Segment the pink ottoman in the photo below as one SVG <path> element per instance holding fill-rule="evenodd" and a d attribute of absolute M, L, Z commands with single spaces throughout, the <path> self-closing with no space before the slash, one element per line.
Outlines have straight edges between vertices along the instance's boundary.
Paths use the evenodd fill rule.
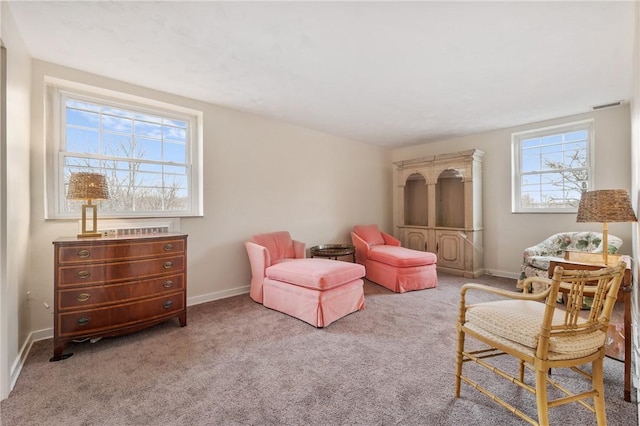
<path fill-rule="evenodd" d="M 316 327 L 325 327 L 336 320 L 353 312 L 364 309 L 363 277 L 366 271 L 362 265 L 326 259 L 311 258 L 281 262 L 266 269 L 266 277 L 263 284 L 263 305 L 267 307 L 287 314 L 302 320 Z"/>

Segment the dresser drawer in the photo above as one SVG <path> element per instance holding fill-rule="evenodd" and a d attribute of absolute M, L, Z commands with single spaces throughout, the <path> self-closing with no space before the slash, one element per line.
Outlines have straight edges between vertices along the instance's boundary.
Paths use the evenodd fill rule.
<path fill-rule="evenodd" d="M 107 261 L 123 259 L 133 259 L 159 255 L 184 253 L 185 249 L 185 241 L 181 239 L 137 243 L 90 244 L 80 244 L 69 246 L 62 246 L 57 248 L 58 252 L 58 263 L 63 264 L 86 262 Z"/>
<path fill-rule="evenodd" d="M 132 261 L 116 262 L 101 264 L 93 264 L 59 267 L 57 271 L 58 277 L 58 287 L 94 285 L 102 285 L 111 282 L 121 281 L 135 279 L 143 279 L 154 275 L 178 273 L 184 271 L 185 263 L 185 257 L 182 255 Z"/>
<path fill-rule="evenodd" d="M 60 337 L 79 336 L 87 334 L 106 332 L 111 329 L 119 329 L 129 326 L 133 326 L 140 322 L 157 320 L 166 317 L 170 317 L 185 309 L 185 292 L 181 292 L 168 295 L 111 307 L 92 309 L 58 314 L 57 330 Z"/>
<path fill-rule="evenodd" d="M 176 274 L 148 280 L 128 282 L 120 284 L 101 286 L 92 286 L 84 288 L 65 289 L 60 291 L 58 299 L 58 306 L 59 310 L 82 309 L 103 305 L 113 304 L 132 301 L 133 300 L 184 290 L 185 286 L 184 278 L 184 274 Z"/>

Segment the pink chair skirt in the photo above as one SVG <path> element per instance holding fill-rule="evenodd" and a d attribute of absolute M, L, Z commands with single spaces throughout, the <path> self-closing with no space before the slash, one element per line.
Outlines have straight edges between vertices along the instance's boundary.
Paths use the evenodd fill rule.
<path fill-rule="evenodd" d="M 288 314 L 319 328 L 325 327 L 344 316 L 364 308 L 364 302 L 363 279 L 357 279 L 336 287 L 326 290 L 320 290 L 291 284 L 266 278 L 263 285 L 263 306 Z"/>
<path fill-rule="evenodd" d="M 410 291 L 437 287 L 437 277 L 436 264 L 401 268 L 369 260 L 366 264 L 366 278 L 395 292 L 400 293 Z"/>

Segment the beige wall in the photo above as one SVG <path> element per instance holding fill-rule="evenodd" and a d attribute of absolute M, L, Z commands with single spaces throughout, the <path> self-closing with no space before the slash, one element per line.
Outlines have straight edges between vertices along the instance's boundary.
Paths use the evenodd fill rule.
<path fill-rule="evenodd" d="M 51 241 L 60 236 L 77 234 L 77 221 L 44 221 L 44 175 L 43 80 L 45 75 L 129 93 L 204 111 L 204 218 L 182 218 L 181 230 L 188 234 L 188 300 L 194 303 L 248 291 L 250 269 L 243 243 L 254 233 L 288 230 L 294 238 L 306 242 L 308 246 L 325 243 L 350 241 L 350 229 L 356 223 L 377 223 L 385 229 L 391 226 L 391 166 L 388 152 L 383 149 L 253 115 L 131 85 L 35 60 L 33 64 L 32 150 L 31 225 L 32 250 L 30 284 L 37 297 L 51 304 L 53 281 L 53 254 Z M 41 306 L 32 311 L 32 330 L 42 330 L 45 335 L 52 326 L 52 314 Z"/>
<path fill-rule="evenodd" d="M 602 230 L 601 224 L 579 224 L 575 222 L 575 214 L 511 214 L 511 133 L 520 131 L 591 118 L 595 120 L 595 189 L 618 188 L 630 189 L 631 173 L 628 159 L 630 155 L 630 128 L 629 105 L 623 106 L 557 119 L 432 143 L 396 149 L 392 153 L 393 161 L 405 160 L 423 156 L 453 152 L 476 148 L 485 152 L 483 164 L 483 206 L 485 266 L 488 272 L 496 275 L 516 277 L 519 272 L 523 249 L 540 241 L 556 232 L 576 230 Z M 631 224 L 609 224 L 609 232 L 623 239 L 624 243 L 621 251 L 630 255 L 632 247 Z"/>
<path fill-rule="evenodd" d="M 3 365 L 2 397 L 6 397 L 7 385 L 6 381 L 14 382 L 19 374 L 20 364 L 18 360 L 21 350 L 31 330 L 29 307 L 26 296 L 29 262 L 29 231 L 30 191 L 29 170 L 30 100 L 30 58 L 5 2 L 1 2 L 2 12 L 2 40 L 7 49 L 7 75 L 6 146 L 2 158 L 2 175 L 0 179 L 6 200 L 6 207 L 1 218 L 2 222 L 2 232 L 0 238 L 2 242 L 2 273 L 0 285 L 2 304 L 2 335 Z"/>

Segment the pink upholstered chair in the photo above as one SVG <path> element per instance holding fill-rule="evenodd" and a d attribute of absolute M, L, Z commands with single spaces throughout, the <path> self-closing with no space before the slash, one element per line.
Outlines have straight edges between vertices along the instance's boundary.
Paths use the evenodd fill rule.
<path fill-rule="evenodd" d="M 252 272 L 250 295 L 253 300 L 269 308 L 285 313 L 317 327 L 324 327 L 348 314 L 364 309 L 363 277 L 365 273 L 364 267 L 358 264 L 319 258 L 305 258 L 305 244 L 291 239 L 290 234 L 285 231 L 255 235 L 245 245 L 248 255 Z"/>
<path fill-rule="evenodd" d="M 367 279 L 398 293 L 437 287 L 437 277 L 436 266 L 437 258 L 435 254 L 406 248 L 400 246 L 400 241 L 388 234 L 380 231 L 377 225 L 356 225 L 351 234 L 356 253 L 356 261 L 365 266 Z"/>

